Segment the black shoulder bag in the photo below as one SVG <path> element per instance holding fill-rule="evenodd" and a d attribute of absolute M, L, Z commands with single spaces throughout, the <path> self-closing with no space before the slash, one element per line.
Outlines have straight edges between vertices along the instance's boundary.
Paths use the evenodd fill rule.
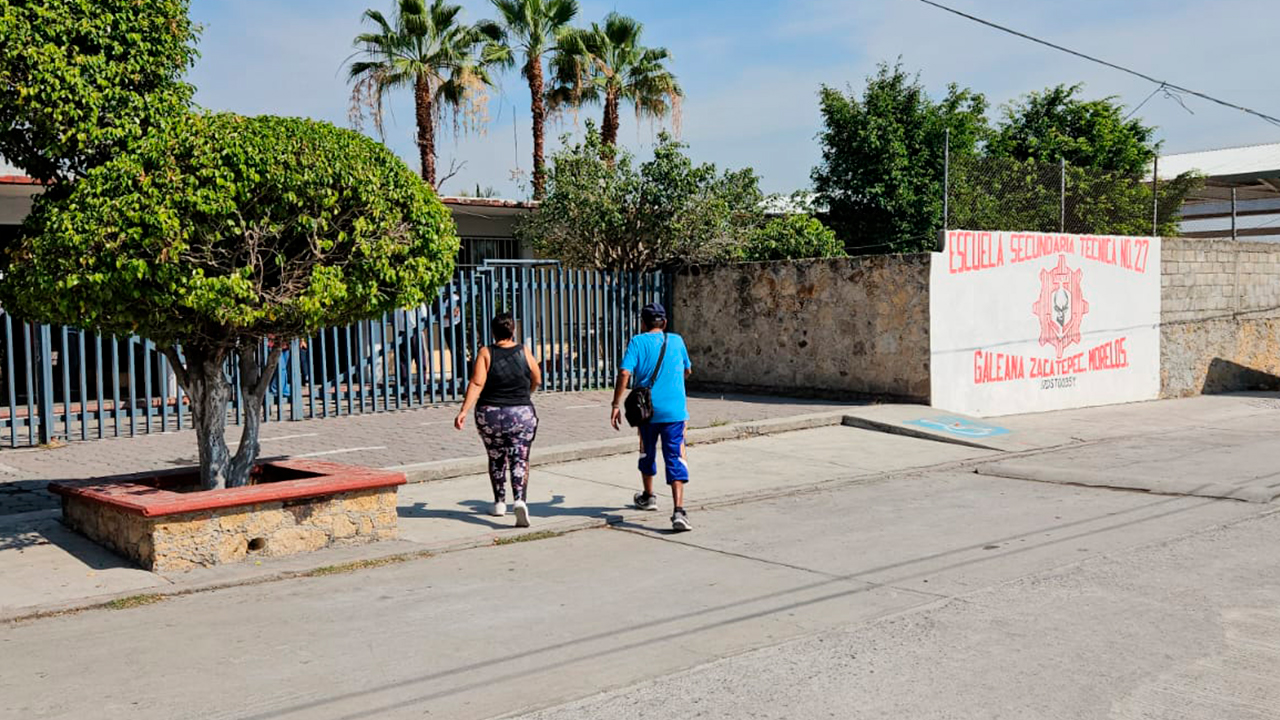
<path fill-rule="evenodd" d="M 667 344 L 667 336 L 664 331 L 662 347 L 654 370 L 646 386 L 633 388 L 624 401 L 625 418 L 630 426 L 637 427 L 646 424 L 651 421 L 654 413 L 651 394 L 651 386 L 656 381 L 662 365 Z"/>

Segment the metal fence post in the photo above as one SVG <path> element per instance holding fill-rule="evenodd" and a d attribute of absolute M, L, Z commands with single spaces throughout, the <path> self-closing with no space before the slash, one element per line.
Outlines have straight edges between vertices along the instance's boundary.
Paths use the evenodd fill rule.
<path fill-rule="evenodd" d="M 290 411 L 290 420 L 302 420 L 302 385 L 300 355 L 301 345 L 299 339 L 292 339 L 289 345 L 288 367 L 285 369 L 289 391 Z"/>
<path fill-rule="evenodd" d="M 944 134 L 944 181 L 943 186 L 944 192 L 943 215 L 943 225 L 942 229 L 944 232 L 949 229 L 949 198 L 950 194 L 949 187 L 949 143 L 950 129 L 945 127 Z"/>
<path fill-rule="evenodd" d="M 1065 233 L 1066 202 L 1066 179 L 1065 170 L 1066 166 L 1064 157 L 1060 157 L 1060 232 Z"/>
<path fill-rule="evenodd" d="M 37 428 L 38 444 L 45 445 L 53 441 L 55 420 L 54 411 L 54 403 L 53 352 L 50 326 L 42 324 L 37 327 L 35 366 L 38 370 L 36 391 L 39 417 Z M 65 363 L 67 358 L 59 358 Z"/>
<path fill-rule="evenodd" d="M 1153 160 L 1152 194 L 1153 198 L 1152 233 L 1153 238 L 1158 235 L 1158 154 Z"/>
<path fill-rule="evenodd" d="M 1233 241 L 1238 240 L 1237 231 L 1237 191 L 1235 187 L 1232 187 L 1230 200 L 1231 204 L 1231 237 Z"/>

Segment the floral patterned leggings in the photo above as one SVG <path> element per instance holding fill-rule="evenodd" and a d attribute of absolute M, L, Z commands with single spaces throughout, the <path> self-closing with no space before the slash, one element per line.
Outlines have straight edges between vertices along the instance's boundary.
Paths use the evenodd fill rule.
<path fill-rule="evenodd" d="M 515 502 L 525 500 L 530 448 L 536 436 L 538 418 L 533 405 L 507 407 L 491 406 L 478 406 L 475 411 L 475 423 L 488 454 L 488 464 L 495 502 L 505 502 L 505 487 L 508 468 L 510 472 L 510 481 Z"/>

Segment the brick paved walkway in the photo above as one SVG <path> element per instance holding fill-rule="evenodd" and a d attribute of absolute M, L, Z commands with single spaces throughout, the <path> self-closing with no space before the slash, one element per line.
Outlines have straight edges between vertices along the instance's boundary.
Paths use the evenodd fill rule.
<path fill-rule="evenodd" d="M 263 457 L 310 456 L 366 466 L 387 467 L 481 455 L 483 448 L 471 422 L 461 434 L 451 427 L 457 405 L 444 405 L 397 412 L 291 422 L 268 423 L 261 432 Z M 190 430 L 133 437 L 73 442 L 55 449 L 0 449 L 0 516 L 57 507 L 57 499 L 44 489 L 49 480 L 121 474 L 195 464 L 196 448 L 194 432 Z M 548 393 L 535 397 L 541 422 L 534 452 L 553 446 L 618 437 L 607 424 L 609 391 L 575 393 Z M 695 395 L 690 398 L 691 428 L 822 412 L 848 406 L 840 403 L 745 395 Z M 238 439 L 238 428 L 229 427 L 229 442 Z"/>

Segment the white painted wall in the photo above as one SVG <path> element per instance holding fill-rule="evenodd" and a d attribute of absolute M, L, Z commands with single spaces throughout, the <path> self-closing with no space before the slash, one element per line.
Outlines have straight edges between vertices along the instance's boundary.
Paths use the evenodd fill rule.
<path fill-rule="evenodd" d="M 1156 399 L 1160 388 L 1160 238 L 948 230 L 944 251 L 932 255 L 930 288 L 931 399 L 935 408 L 982 417 Z M 1038 304 L 1043 292 L 1047 302 Z"/>
<path fill-rule="evenodd" d="M 0 184 L 0 224 L 7 225 L 19 225 L 32 208 L 32 198 L 43 189 L 39 186 L 24 184 Z"/>

